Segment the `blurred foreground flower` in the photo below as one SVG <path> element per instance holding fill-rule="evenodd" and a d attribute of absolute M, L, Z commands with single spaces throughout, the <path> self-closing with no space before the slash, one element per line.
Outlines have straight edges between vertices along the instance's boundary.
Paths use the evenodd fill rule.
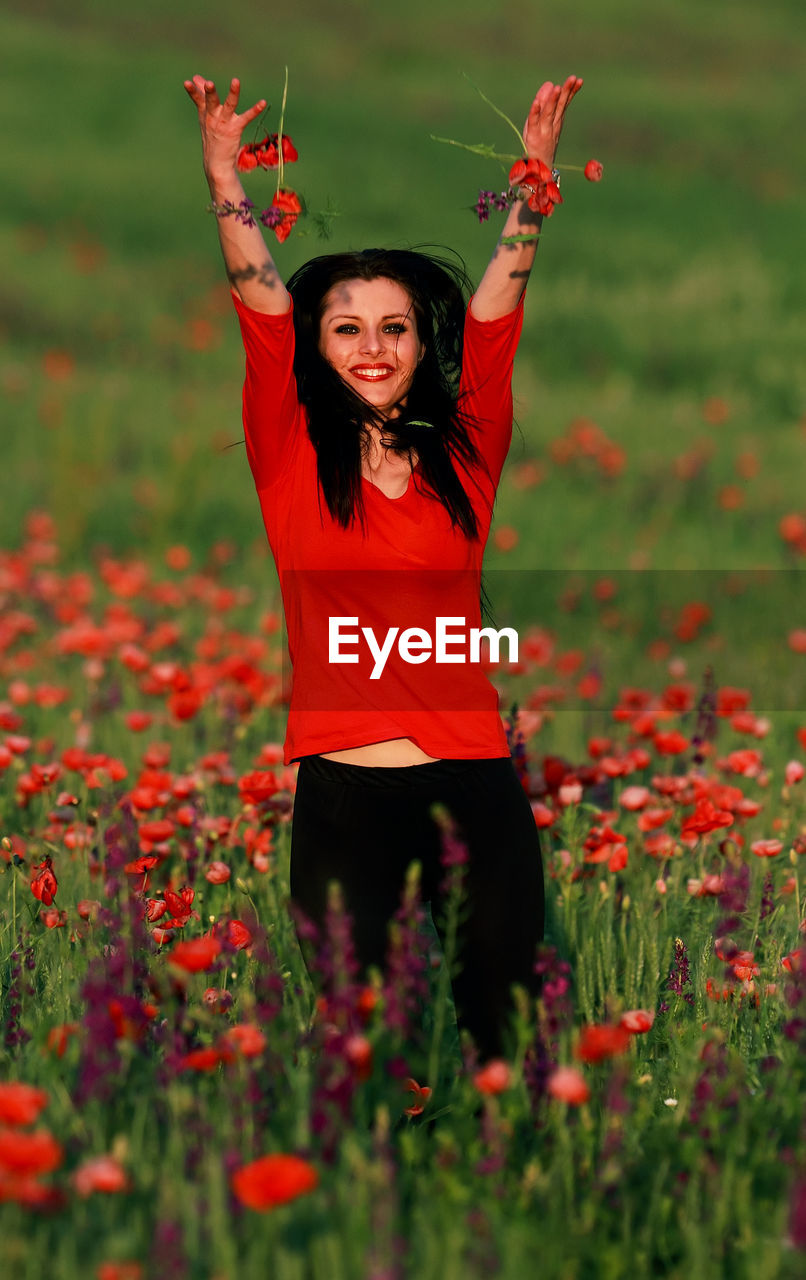
<path fill-rule="evenodd" d="M 272 1154 L 258 1159 L 236 1170 L 231 1176 L 231 1184 L 234 1195 L 245 1206 L 260 1211 L 266 1211 L 291 1201 L 313 1190 L 319 1184 L 317 1169 L 299 1156 L 283 1154 Z"/>

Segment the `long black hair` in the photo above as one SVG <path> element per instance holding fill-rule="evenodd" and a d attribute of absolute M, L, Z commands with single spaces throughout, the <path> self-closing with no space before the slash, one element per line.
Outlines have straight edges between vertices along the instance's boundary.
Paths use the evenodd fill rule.
<path fill-rule="evenodd" d="M 296 348 L 294 368 L 299 398 L 307 410 L 309 434 L 317 455 L 319 483 L 332 518 L 346 528 L 357 518 L 364 525 L 361 467 L 370 427 L 380 427 L 386 446 L 401 454 L 417 453 L 423 485 L 448 510 L 452 523 L 470 538 L 478 537 L 478 522 L 471 503 L 454 466 L 454 459 L 467 466 L 483 465 L 458 406 L 464 320 L 470 284 L 463 266 L 414 250 L 370 249 L 318 256 L 301 266 L 286 285 L 293 299 Z M 354 392 L 319 351 L 320 324 L 326 297 L 333 287 L 350 279 L 371 280 L 385 278 L 402 285 L 411 298 L 419 339 L 425 348 L 404 403 L 393 417 L 387 417 Z"/>

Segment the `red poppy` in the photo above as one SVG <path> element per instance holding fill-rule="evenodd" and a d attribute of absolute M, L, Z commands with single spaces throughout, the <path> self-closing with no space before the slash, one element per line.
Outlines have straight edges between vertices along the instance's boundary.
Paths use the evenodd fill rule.
<path fill-rule="evenodd" d="M 509 185 L 516 189 L 521 187 L 530 192 L 528 200 L 529 208 L 545 216 L 550 216 L 555 205 L 563 202 L 558 186 L 552 175 L 552 170 L 541 160 L 529 157 L 516 161 L 509 172 Z"/>
<path fill-rule="evenodd" d="M 211 934 L 195 939 L 180 941 L 174 947 L 169 956 L 170 963 L 190 973 L 203 971 L 210 968 L 221 951 L 221 943 L 217 937 Z"/>
<path fill-rule="evenodd" d="M 412 1117 L 420 1115 L 423 1111 L 427 1102 L 431 1095 L 432 1091 L 430 1087 L 426 1086 L 420 1086 L 417 1081 L 410 1077 L 405 1080 L 406 1087 L 409 1092 L 413 1093 L 415 1101 L 408 1107 L 404 1109 L 404 1114 Z"/>
<path fill-rule="evenodd" d="M 42 1109 L 48 1102 L 48 1094 L 43 1090 L 22 1082 L 0 1083 L 0 1122 L 14 1126 L 23 1126 L 34 1122 Z"/>
<path fill-rule="evenodd" d="M 258 804 L 271 798 L 279 789 L 279 785 L 276 775 L 273 771 L 257 770 L 241 776 L 238 781 L 238 790 L 243 801 Z"/>
<path fill-rule="evenodd" d="M 508 1063 L 502 1059 L 493 1059 L 473 1075 L 473 1084 L 480 1093 L 490 1096 L 500 1094 L 510 1087 L 512 1080 L 512 1074 Z"/>
<path fill-rule="evenodd" d="M 44 925 L 49 929 L 65 927 L 67 922 L 67 912 L 53 907 L 44 910 L 41 914 L 41 919 Z"/>
<path fill-rule="evenodd" d="M 247 144 L 240 148 L 236 161 L 236 167 L 241 171 L 250 171 L 259 166 L 266 169 L 273 169 L 279 166 L 280 149 L 279 145 L 280 139 L 278 133 L 271 133 L 259 142 Z M 282 141 L 282 156 L 284 163 L 294 163 L 298 158 L 298 152 L 291 139 L 288 135 L 283 134 Z"/>
<path fill-rule="evenodd" d="M 588 1086 L 581 1072 L 573 1066 L 560 1066 L 549 1077 L 547 1083 L 547 1091 L 551 1097 L 570 1105 L 577 1106 L 583 1104 L 589 1100 L 590 1094 Z"/>
<path fill-rule="evenodd" d="M 678 754 L 688 749 L 689 741 L 678 729 L 665 732 L 658 732 L 654 734 L 653 741 L 656 751 L 660 754 Z"/>
<path fill-rule="evenodd" d="M 231 1050 L 225 1046 L 211 1046 L 192 1051 L 181 1058 L 178 1065 L 178 1070 L 193 1070 L 199 1072 L 205 1072 L 215 1070 L 221 1062 L 232 1060 L 233 1055 Z"/>
<path fill-rule="evenodd" d="M 56 895 L 58 887 L 58 883 L 52 868 L 52 859 L 48 854 L 41 863 L 35 865 L 35 869 L 40 873 L 32 878 L 31 885 L 31 890 L 34 896 L 47 907 L 51 906 Z"/>
<path fill-rule="evenodd" d="M 230 943 L 238 950 L 243 949 L 249 946 L 253 939 L 253 935 L 246 925 L 241 920 L 230 920 L 227 925 L 227 936 Z"/>
<path fill-rule="evenodd" d="M 582 1061 L 596 1063 L 613 1056 L 623 1053 L 628 1047 L 630 1040 L 630 1032 L 624 1025 L 601 1024 L 583 1027 L 574 1055 Z"/>
<path fill-rule="evenodd" d="M 257 1057 L 265 1050 L 267 1042 L 264 1033 L 254 1023 L 239 1023 L 227 1029 L 222 1038 L 223 1043 L 228 1049 L 248 1058 Z"/>
<path fill-rule="evenodd" d="M 771 857 L 775 856 L 781 852 L 784 846 L 783 841 L 773 838 L 757 840 L 751 843 L 751 849 L 754 854 L 759 857 Z"/>
<path fill-rule="evenodd" d="M 627 1011 L 622 1014 L 620 1020 L 620 1025 L 632 1034 L 641 1034 L 649 1031 L 654 1023 L 654 1013 L 641 1009 Z"/>
<path fill-rule="evenodd" d="M 372 1073 L 373 1055 L 373 1046 L 366 1036 L 359 1034 L 349 1036 L 345 1044 L 345 1056 L 351 1067 L 357 1079 L 362 1081 L 368 1079 Z"/>
<path fill-rule="evenodd" d="M 586 164 L 584 168 L 584 175 L 587 180 L 593 182 L 597 182 L 601 180 L 603 173 L 603 166 L 598 160 L 590 159 Z"/>
<path fill-rule="evenodd" d="M 86 1197 L 95 1192 L 112 1193 L 126 1191 L 129 1186 L 129 1180 L 120 1162 L 113 1155 L 101 1155 L 88 1159 L 76 1169 L 72 1175 L 73 1185 L 80 1196 Z"/>
<path fill-rule="evenodd" d="M 97 1269 L 96 1280 L 142 1280 L 143 1273 L 141 1265 L 137 1261 L 110 1262 L 101 1263 Z"/>
<path fill-rule="evenodd" d="M 697 801 L 694 813 L 685 818 L 681 827 L 681 836 L 687 836 L 704 834 L 733 824 L 733 814 L 727 810 L 717 809 L 713 803 L 707 798 L 703 798 Z"/>
<path fill-rule="evenodd" d="M 0 1172 L 25 1176 L 47 1173 L 59 1166 L 63 1158 L 63 1149 L 48 1131 L 42 1130 L 31 1132 L 25 1132 L 9 1128 L 0 1128 Z"/>
<path fill-rule="evenodd" d="M 231 877 L 231 869 L 227 864 L 220 860 L 216 860 L 210 863 L 205 873 L 205 878 L 209 883 L 219 885 L 227 882 Z"/>
<path fill-rule="evenodd" d="M 192 904 L 194 896 L 194 889 L 187 887 L 177 893 L 167 889 L 164 893 L 164 899 L 171 916 L 181 924 L 185 924 L 192 914 Z"/>
<path fill-rule="evenodd" d="M 70 1036 L 78 1034 L 78 1023 L 64 1023 L 51 1028 L 48 1033 L 46 1043 L 47 1049 L 58 1057 L 62 1057 L 65 1053 Z"/>
<path fill-rule="evenodd" d="M 232 1190 L 237 1199 L 247 1207 L 260 1211 L 271 1210 L 315 1189 L 319 1180 L 317 1171 L 310 1163 L 298 1156 L 278 1153 L 262 1157 L 234 1171 L 231 1177 Z"/>
<path fill-rule="evenodd" d="M 275 236 L 280 243 L 284 242 L 290 234 L 302 210 L 301 201 L 292 189 L 282 188 L 276 194 L 272 205 L 282 213 L 282 219 L 274 228 Z"/>

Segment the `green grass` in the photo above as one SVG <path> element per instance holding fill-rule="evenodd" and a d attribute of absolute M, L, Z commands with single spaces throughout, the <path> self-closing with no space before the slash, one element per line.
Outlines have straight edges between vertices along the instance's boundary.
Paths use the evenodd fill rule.
<path fill-rule="evenodd" d="M 520 530 L 517 566 L 627 567 L 638 546 L 653 567 L 782 563 L 777 519 L 800 505 L 806 380 L 803 362 L 803 200 L 796 149 L 800 112 L 793 86 L 803 46 L 796 3 L 647 6 L 579 0 L 556 15 L 522 6 L 417 2 L 402 13 L 360 3 L 337 7 L 309 2 L 269 21 L 262 6 L 248 2 L 226 17 L 197 5 L 144 3 L 131 13 L 100 4 L 34 5 L 23 14 L 0 13 L 7 68 L 0 91 L 13 193 L 0 212 L 0 247 L 7 265 L 0 291 L 0 382 L 7 394 L 6 473 L 15 478 L 0 516 L 2 540 L 12 542 L 28 507 L 51 509 L 77 563 L 96 540 L 156 556 L 168 539 L 204 549 L 224 533 L 245 549 L 262 536 L 242 449 L 220 450 L 239 437 L 240 342 L 227 302 L 201 170 L 195 118 L 180 81 L 197 69 L 223 81 L 240 73 L 245 99 L 278 97 L 285 62 L 291 74 L 287 123 L 302 153 L 294 178 L 314 209 L 332 200 L 341 210 L 330 246 L 435 242 L 459 250 L 478 279 L 495 235 L 467 212 L 478 186 L 497 183 L 495 166 L 430 141 L 430 133 L 508 145 L 506 126 L 480 100 L 464 72 L 518 121 L 539 81 L 575 70 L 587 81 L 569 116 L 559 158 L 582 163 L 593 153 L 605 163 L 605 179 L 597 188 L 568 173 L 564 205 L 547 225 L 532 283 L 515 384 L 526 455 L 544 458 L 551 441 L 578 415 L 592 417 L 627 454 L 627 467 L 615 482 L 578 484 L 551 464 L 541 489 L 517 496 L 504 479 L 498 519 Z M 733 476 L 735 453 L 752 449 L 762 462 L 739 511 L 719 511 L 715 496 Z M 688 487 L 674 476 L 672 460 L 704 442 L 713 452 L 703 475 Z M 47 386 L 40 363 L 46 350 L 69 350 L 77 363 L 72 380 Z M 276 255 L 285 272 L 327 245 L 295 235 Z M 213 345 L 201 352 L 188 347 L 188 323 L 201 313 L 214 327 Z M 702 404 L 714 395 L 728 402 L 730 419 L 716 428 L 702 422 Z"/>

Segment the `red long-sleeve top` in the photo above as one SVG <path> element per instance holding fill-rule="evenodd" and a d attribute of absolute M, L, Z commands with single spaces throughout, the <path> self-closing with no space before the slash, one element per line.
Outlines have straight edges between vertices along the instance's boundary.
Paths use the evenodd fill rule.
<path fill-rule="evenodd" d="M 246 353 L 243 416 L 247 453 L 282 591 L 293 677 L 285 747 L 286 764 L 307 755 L 353 748 L 388 739 L 408 738 L 434 758 L 491 758 L 509 755 L 495 691 L 479 661 L 458 661 L 473 650 L 456 638 L 472 627 L 480 627 L 480 575 L 496 490 L 512 434 L 511 369 L 522 325 L 522 303 L 507 316 L 482 323 L 467 310 L 459 402 L 484 465 L 468 468 L 455 464 L 478 520 L 479 537 L 471 540 L 453 525 L 443 503 L 428 493 L 416 465 L 404 495 L 391 499 L 367 479 L 362 479 L 366 521 L 344 528 L 332 518 L 318 484 L 316 453 L 308 435 L 306 411 L 299 403 L 293 369 L 294 337 L 292 311 L 274 316 L 253 311 L 233 295 Z M 441 653 L 454 659 L 437 663 L 438 618 L 448 618 L 449 642 Z M 363 628 L 371 628 L 378 650 L 397 627 L 381 670 Z M 334 624 L 338 633 L 336 649 L 330 641 Z M 331 660 L 340 655 L 356 659 L 347 663 Z M 422 633 L 433 640 L 430 652 Z M 399 638 L 409 631 L 407 647 Z"/>

